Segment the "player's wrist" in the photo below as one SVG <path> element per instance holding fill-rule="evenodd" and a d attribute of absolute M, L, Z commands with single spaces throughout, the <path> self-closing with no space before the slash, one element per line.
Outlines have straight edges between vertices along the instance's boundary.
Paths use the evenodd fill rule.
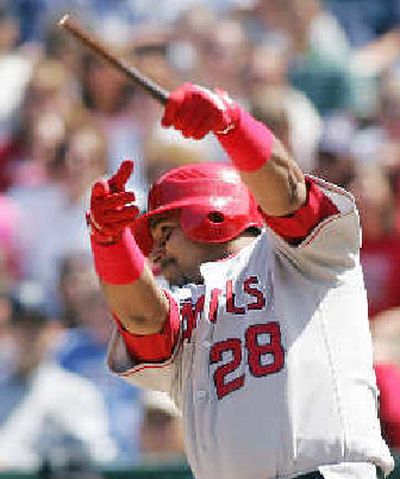
<path fill-rule="evenodd" d="M 145 259 L 132 234 L 129 227 L 124 227 L 119 238 L 106 242 L 99 242 L 97 235 L 91 235 L 91 246 L 94 259 L 95 269 L 100 279 L 104 282 L 110 284 L 129 284 L 138 280 L 143 272 L 145 264 Z"/>
<path fill-rule="evenodd" d="M 225 132 L 221 132 L 216 135 L 221 145 L 226 152 L 237 169 L 244 172 L 254 172 L 261 168 L 270 160 L 274 141 L 274 136 L 270 129 L 265 125 L 257 120 L 245 110 L 236 105 L 234 106 L 232 119 L 233 127 L 229 129 Z"/>
<path fill-rule="evenodd" d="M 235 129 L 240 119 L 240 110 L 236 102 L 229 96 L 227 92 L 221 89 L 216 88 L 213 94 L 217 96 L 220 101 L 222 105 L 223 113 L 223 123 L 221 128 L 221 126 L 213 131 L 214 134 L 218 136 L 221 135 L 226 135 Z"/>
<path fill-rule="evenodd" d="M 91 240 L 92 241 L 100 245 L 108 245 L 113 244 L 121 240 L 122 235 L 122 231 L 107 232 L 103 230 L 99 224 L 97 224 L 90 211 L 86 211 L 86 222 L 90 236 Z"/>

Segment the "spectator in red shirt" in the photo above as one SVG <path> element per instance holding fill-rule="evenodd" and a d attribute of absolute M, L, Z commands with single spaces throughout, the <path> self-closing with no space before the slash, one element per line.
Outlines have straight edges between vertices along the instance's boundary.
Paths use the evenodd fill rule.
<path fill-rule="evenodd" d="M 393 193 L 388 180 L 379 167 L 375 166 L 365 167 L 359 170 L 351 186 L 352 191 L 356 198 L 361 218 L 363 237 L 361 253 L 361 261 L 364 273 L 365 283 L 368 295 L 369 311 L 370 318 L 374 318 L 375 315 L 390 308 L 400 306 L 400 237 L 394 226 L 394 218 L 395 206 Z"/>
<path fill-rule="evenodd" d="M 374 321 L 371 326 L 374 343 L 374 355 L 375 369 L 378 387 L 380 391 L 380 415 L 382 430 L 389 447 L 400 452 L 400 309 L 396 308 L 380 314 L 376 316 Z"/>

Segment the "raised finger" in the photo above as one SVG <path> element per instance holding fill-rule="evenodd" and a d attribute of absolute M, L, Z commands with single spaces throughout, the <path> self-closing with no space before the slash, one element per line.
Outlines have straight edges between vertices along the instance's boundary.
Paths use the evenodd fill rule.
<path fill-rule="evenodd" d="M 134 162 L 131 160 L 124 160 L 121 164 L 117 172 L 108 180 L 108 184 L 111 192 L 118 192 L 123 191 L 125 185 L 132 173 L 134 168 Z"/>

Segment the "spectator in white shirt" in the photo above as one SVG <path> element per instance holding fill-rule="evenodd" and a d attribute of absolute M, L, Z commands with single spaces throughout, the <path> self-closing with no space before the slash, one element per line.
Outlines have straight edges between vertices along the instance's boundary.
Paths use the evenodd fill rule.
<path fill-rule="evenodd" d="M 77 375 L 66 371 L 48 358 L 51 347 L 54 342 L 54 329 L 45 314 L 35 307 L 27 306 L 15 301 L 11 318 L 11 333 L 15 349 L 13 366 L 8 375 L 0 381 L 0 470 L 39 470 L 45 463 L 50 464 L 57 459 L 57 465 L 68 468 L 71 461 L 85 461 L 86 464 L 100 466 L 114 459 L 116 451 L 114 444 L 109 435 L 107 415 L 101 396 L 95 386 L 85 379 Z"/>

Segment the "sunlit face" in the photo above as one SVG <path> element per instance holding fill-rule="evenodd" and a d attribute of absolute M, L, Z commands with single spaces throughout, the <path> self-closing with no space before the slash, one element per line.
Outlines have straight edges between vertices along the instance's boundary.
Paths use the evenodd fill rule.
<path fill-rule="evenodd" d="M 150 228 L 153 239 L 153 247 L 150 258 L 160 272 L 171 285 L 176 285 L 180 286 L 190 283 L 202 283 L 202 278 L 200 271 L 200 265 L 205 262 L 214 260 L 223 257 L 223 246 L 196 242 L 191 240 L 185 236 L 180 224 L 178 211 L 171 211 L 164 214 L 158 215 L 150 219 Z"/>

